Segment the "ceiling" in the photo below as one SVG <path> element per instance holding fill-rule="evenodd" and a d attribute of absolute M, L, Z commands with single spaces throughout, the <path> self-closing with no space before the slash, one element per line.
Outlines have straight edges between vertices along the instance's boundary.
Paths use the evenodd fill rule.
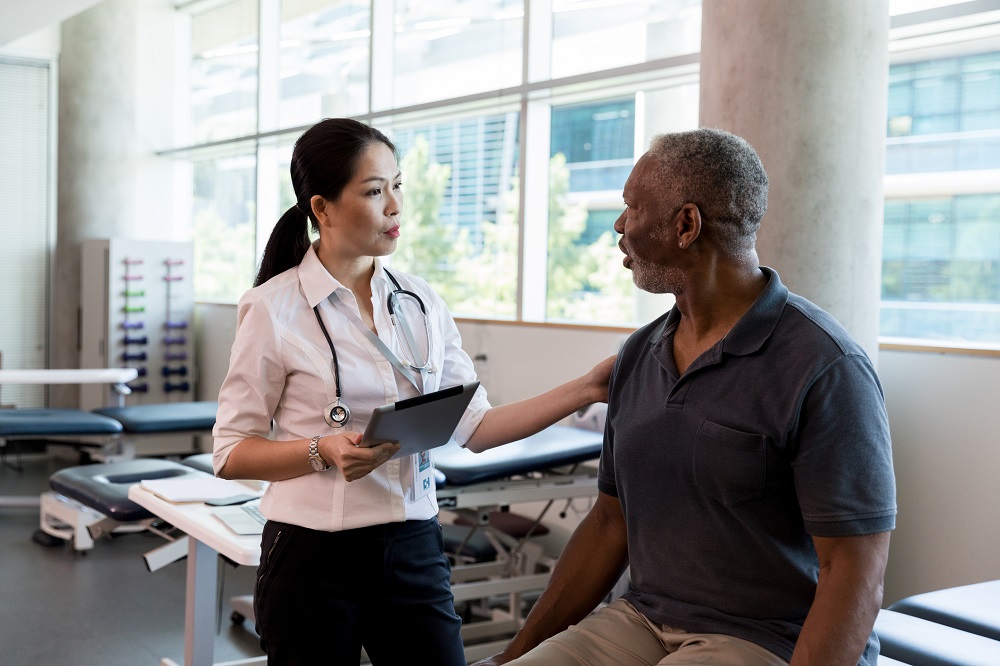
<path fill-rule="evenodd" d="M 99 3 L 102 0 L 0 0 L 0 46 L 6 45 L 15 40 L 41 29 L 69 18 Z"/>

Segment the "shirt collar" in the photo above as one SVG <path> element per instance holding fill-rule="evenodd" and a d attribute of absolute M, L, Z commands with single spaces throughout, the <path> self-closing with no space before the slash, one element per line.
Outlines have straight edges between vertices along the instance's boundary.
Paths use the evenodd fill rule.
<path fill-rule="evenodd" d="M 722 352 L 734 355 L 747 355 L 755 352 L 761 348 L 776 326 L 784 309 L 789 293 L 775 270 L 761 265 L 760 269 L 768 279 L 766 286 L 756 300 L 729 332 L 722 341 Z M 679 309 L 675 305 L 661 323 L 653 328 L 648 338 L 653 345 L 665 335 L 675 330 L 681 316 Z"/>
<path fill-rule="evenodd" d="M 783 312 L 788 298 L 788 290 L 781 281 L 776 271 L 761 265 L 760 269 L 768 279 L 766 286 L 757 299 L 724 338 L 722 352 L 734 355 L 749 355 L 759 350 L 771 335 Z"/>
<path fill-rule="evenodd" d="M 314 242 L 307 251 L 299 265 L 298 272 L 300 286 L 310 308 L 314 307 L 327 298 L 337 290 L 346 287 L 330 274 L 320 260 L 316 251 Z M 374 273 L 372 281 L 374 286 L 380 281 L 384 283 L 388 282 L 380 257 L 374 257 Z"/>

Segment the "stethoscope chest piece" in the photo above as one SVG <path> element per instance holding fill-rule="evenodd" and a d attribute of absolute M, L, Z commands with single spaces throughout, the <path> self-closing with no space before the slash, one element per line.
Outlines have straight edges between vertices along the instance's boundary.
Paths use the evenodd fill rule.
<path fill-rule="evenodd" d="M 350 419 L 350 411 L 348 407 L 339 400 L 335 400 L 327 405 L 324 409 L 323 415 L 325 421 L 329 426 L 337 428 L 344 427 Z"/>

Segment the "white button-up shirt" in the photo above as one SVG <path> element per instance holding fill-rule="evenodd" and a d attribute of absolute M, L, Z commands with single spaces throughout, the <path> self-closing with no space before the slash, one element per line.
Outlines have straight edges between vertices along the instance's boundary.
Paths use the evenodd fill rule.
<path fill-rule="evenodd" d="M 346 430 L 363 432 L 375 407 L 417 395 L 416 389 L 328 299 L 334 291 L 348 308 L 361 317 L 353 293 L 332 277 L 319 260 L 314 248 L 308 250 L 300 265 L 245 293 L 238 306 L 238 325 L 228 373 L 220 391 L 212 461 L 217 472 L 223 468 L 234 446 L 251 436 L 280 440 L 307 439 L 346 431 L 328 426 L 323 417 L 323 408 L 337 397 L 332 355 L 312 308 L 317 306 L 337 351 L 343 401 L 352 411 Z M 261 502 L 261 511 L 270 519 L 324 531 L 337 531 L 378 524 L 434 517 L 438 510 L 434 490 L 413 502 L 410 490 L 414 480 L 412 457 L 391 460 L 361 479 L 348 483 L 337 468 L 270 483 Z M 461 346 L 459 332 L 444 302 L 422 279 L 394 270 L 390 271 L 404 289 L 418 294 L 426 306 L 431 328 L 430 359 L 434 371 L 425 374 L 424 393 L 476 380 L 473 364 Z M 374 320 L 379 338 L 399 359 L 404 358 L 388 315 L 387 300 L 393 287 L 377 258 L 371 285 Z M 489 407 L 484 388 L 479 387 L 452 438 L 462 445 L 472 436 Z M 421 386 L 419 372 L 413 371 L 415 381 Z"/>

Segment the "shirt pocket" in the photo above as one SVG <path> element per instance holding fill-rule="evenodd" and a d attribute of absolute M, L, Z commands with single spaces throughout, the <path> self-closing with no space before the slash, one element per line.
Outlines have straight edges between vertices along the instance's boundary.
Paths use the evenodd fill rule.
<path fill-rule="evenodd" d="M 705 420 L 699 426 L 693 460 L 693 471 L 696 484 L 701 492 L 728 507 L 734 507 L 763 497 L 766 477 L 766 436 L 737 430 Z"/>

